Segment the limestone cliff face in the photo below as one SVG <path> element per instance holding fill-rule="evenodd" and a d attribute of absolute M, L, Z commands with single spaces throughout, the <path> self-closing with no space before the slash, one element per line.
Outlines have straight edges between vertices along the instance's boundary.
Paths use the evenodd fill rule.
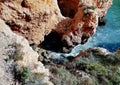
<path fill-rule="evenodd" d="M 13 31 L 25 37 L 29 42 L 31 44 L 36 43 L 34 44 L 39 44 L 44 40 L 44 36 L 47 35 L 53 30 L 58 33 L 61 37 L 61 41 L 64 42 L 65 45 L 70 46 L 74 46 L 80 43 L 83 44 L 86 42 L 87 42 L 88 38 L 94 34 L 98 25 L 98 18 L 101 17 L 105 16 L 106 13 L 108 9 L 111 5 L 112 4 L 112 0 L 68 0 L 70 1 L 64 0 L 55 0 L 1 0 L 0 3 L 0 18 L 4 20 L 5 21 L 7 25 L 9 25 L 12 30 Z M 61 9 L 61 14 L 60 12 Z"/>
<path fill-rule="evenodd" d="M 29 67 L 32 73 L 35 74 L 43 74 L 43 76 L 40 76 L 39 83 L 37 84 L 42 85 L 46 84 L 49 85 L 53 85 L 49 80 L 49 70 L 45 68 L 43 64 L 42 63 L 38 61 L 38 56 L 37 52 L 33 51 L 31 47 L 29 45 L 28 41 L 24 38 L 21 36 L 17 35 L 11 31 L 9 27 L 5 24 L 3 20 L 0 19 L 0 73 L 1 71 L 2 75 L 0 75 L 0 85 L 18 85 L 20 84 L 15 84 L 16 79 L 13 78 L 15 78 L 14 76 L 14 72 L 16 72 L 12 70 L 14 70 L 14 67 L 13 69 L 15 62 L 17 66 L 22 67 Z M 8 62 L 4 60 L 9 59 L 10 59 L 10 56 L 16 56 L 16 59 L 14 59 Z M 30 84 L 31 81 L 29 81 L 28 85 L 37 85 L 34 83 Z M 19 57 L 19 58 L 17 57 L 18 55 Z"/>

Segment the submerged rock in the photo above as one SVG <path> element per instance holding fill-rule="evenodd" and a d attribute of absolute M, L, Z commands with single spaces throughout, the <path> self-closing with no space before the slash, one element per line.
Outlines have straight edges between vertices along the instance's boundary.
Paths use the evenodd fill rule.
<path fill-rule="evenodd" d="M 45 68 L 43 64 L 42 63 L 38 61 L 38 56 L 37 52 L 33 51 L 29 44 L 27 40 L 21 36 L 17 35 L 11 31 L 9 27 L 6 25 L 4 21 L 0 19 L 0 51 L 0 70 L 1 68 L 0 72 L 3 74 L 0 77 L 0 85 L 17 85 L 15 84 L 19 85 L 19 83 L 21 83 L 27 85 L 39 85 L 45 85 L 43 84 L 53 85 L 49 80 L 49 70 Z M 35 77 L 36 73 L 39 77 Z M 31 75 L 27 75 L 29 74 L 30 71 L 31 73 Z M 33 79 L 31 79 L 31 76 L 33 76 Z M 27 69 L 29 68 L 30 70 Z M 25 72 L 27 73 L 24 73 Z"/>
<path fill-rule="evenodd" d="M 98 26 L 104 26 L 106 23 L 106 19 L 105 19 L 102 17 L 99 18 Z"/>

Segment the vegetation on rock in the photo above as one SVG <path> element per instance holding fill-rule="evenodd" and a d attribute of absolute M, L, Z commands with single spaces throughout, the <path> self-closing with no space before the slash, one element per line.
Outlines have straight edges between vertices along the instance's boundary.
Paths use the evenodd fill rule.
<path fill-rule="evenodd" d="M 16 69 L 15 75 L 15 79 L 16 79 L 23 85 L 25 84 L 28 79 L 29 79 L 31 74 L 30 69 L 31 68 L 25 67 L 20 67 Z"/>
<path fill-rule="evenodd" d="M 50 71 L 52 74 L 51 78 L 52 82 L 56 85 L 88 85 L 119 85 L 120 83 L 120 52 L 118 51 L 114 53 L 110 53 L 106 54 L 102 51 L 99 49 L 90 49 L 88 50 L 87 50 L 85 55 L 81 56 L 76 58 L 71 61 L 65 61 L 61 63 L 57 63 L 53 61 L 55 60 L 49 60 L 51 61 L 47 62 L 46 67 L 50 69 Z M 71 81 L 71 84 L 68 84 L 70 83 Z M 66 83 L 67 81 L 68 83 Z M 77 83 L 74 83 L 75 82 Z"/>

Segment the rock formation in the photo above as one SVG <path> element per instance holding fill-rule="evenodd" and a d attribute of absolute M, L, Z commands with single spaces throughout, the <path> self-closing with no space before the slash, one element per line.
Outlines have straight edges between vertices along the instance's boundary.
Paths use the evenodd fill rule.
<path fill-rule="evenodd" d="M 65 43 L 63 44 L 66 46 L 74 46 L 80 43 L 83 44 L 86 42 L 87 42 L 88 38 L 94 34 L 98 25 L 98 18 L 101 17 L 105 16 L 106 13 L 108 9 L 111 5 L 112 4 L 112 0 L 68 0 L 70 1 L 64 0 L 58 0 L 58 2 L 57 4 L 57 0 L 0 0 L 0 18 L 4 20 L 7 25 L 9 25 L 12 30 L 13 31 L 23 36 L 28 40 L 30 44 L 39 44 L 44 40 L 44 36 L 47 35 L 53 30 L 53 31 L 58 33 L 61 38 L 61 41 Z M 61 14 L 60 12 L 61 9 Z M 63 13 L 63 17 L 62 15 Z"/>
<path fill-rule="evenodd" d="M 53 85 L 53 83 L 56 85 L 63 85 L 61 84 L 68 85 L 93 85 L 99 83 L 101 84 L 102 79 L 102 83 L 107 85 L 112 84 L 119 84 L 120 80 L 119 74 L 120 72 L 119 66 L 120 58 L 119 59 L 120 54 L 120 50 L 114 53 L 107 52 L 107 50 L 99 48 L 89 49 L 85 51 L 81 52 L 81 53 L 74 57 L 73 56 L 67 57 L 61 53 L 58 57 L 57 55 L 53 55 L 49 52 L 40 48 L 39 47 L 38 53 L 33 50 L 28 44 L 39 44 L 44 41 L 44 38 L 48 37 L 48 41 L 44 43 L 50 43 L 52 49 L 61 50 L 63 45 L 66 47 L 73 47 L 79 43 L 83 44 L 87 42 L 87 41 L 95 32 L 98 25 L 99 19 L 104 17 L 112 3 L 112 0 L 0 0 L 0 74 L 1 72 L 0 79 L 0 85 L 39 85 Z M 43 64 L 49 69 L 49 70 L 45 68 Z M 46 47 L 50 47 L 48 44 Z M 58 61 L 60 57 L 61 61 Z M 57 44 L 54 43 L 57 41 Z M 49 72 L 50 69 L 51 75 Z M 65 47 L 66 53 L 67 51 Z"/>
<path fill-rule="evenodd" d="M 64 20 L 64 22 L 60 22 L 57 28 L 56 27 L 56 32 L 58 32 L 62 37 L 62 41 L 66 43 L 66 45 L 71 46 L 75 46 L 75 45 L 80 43 L 83 44 L 87 41 L 89 37 L 90 37 L 95 33 L 96 29 L 96 28 L 98 25 L 98 18 L 101 17 L 105 16 L 106 13 L 108 9 L 111 5 L 112 4 L 112 0 L 71 0 L 67 1 L 61 0 L 57 0 L 59 1 L 59 5 L 61 8 L 62 10 L 60 11 L 64 13 L 62 14 L 66 14 L 65 16 L 69 17 L 74 17 L 71 19 L 72 18 Z M 73 12 L 75 13 L 71 16 L 71 12 Z"/>
<path fill-rule="evenodd" d="M 50 33 L 51 29 L 54 29 L 58 22 L 63 18 L 58 7 L 57 2 L 56 0 L 6 0 L 3 2 L 4 1 L 0 1 L 0 18 L 4 20 L 6 23 L 7 24 L 11 27 L 12 31 L 13 31 L 23 36 L 28 40 L 30 44 L 36 43 L 34 44 L 39 44 L 40 42 L 44 40 L 44 36 Z"/>
<path fill-rule="evenodd" d="M 29 67 L 32 73 L 35 74 L 41 74 L 44 76 L 40 76 L 39 83 L 37 84 L 41 85 L 45 84 L 49 85 L 53 85 L 49 80 L 49 70 L 47 69 L 45 69 L 44 65 L 40 62 L 38 60 L 38 56 L 40 56 L 36 53 L 38 52 L 33 51 L 31 47 L 29 45 L 28 41 L 24 38 L 21 36 L 17 35 L 11 31 L 9 27 L 6 25 L 4 21 L 0 19 L 0 71 L 2 75 L 0 75 L 0 85 L 18 85 L 16 84 L 15 84 L 14 73 L 15 73 L 13 66 L 14 68 L 14 64 L 16 64 L 18 68 L 19 67 Z M 28 84 L 29 85 L 31 84 L 31 81 L 29 81 Z M 37 85 L 33 83 L 32 85 Z M 9 59 L 10 61 L 7 60 Z"/>

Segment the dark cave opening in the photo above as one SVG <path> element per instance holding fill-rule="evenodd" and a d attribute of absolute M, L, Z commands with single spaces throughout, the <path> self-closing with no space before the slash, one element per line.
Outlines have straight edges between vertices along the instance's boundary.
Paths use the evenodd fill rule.
<path fill-rule="evenodd" d="M 61 38 L 58 33 L 54 32 L 51 32 L 49 35 L 45 36 L 45 37 L 44 41 L 40 44 L 40 48 L 41 47 L 45 49 L 50 50 L 56 52 L 61 52 L 62 51 L 63 43 L 61 42 Z"/>
<path fill-rule="evenodd" d="M 63 16 L 71 18 L 73 18 L 78 10 L 78 8 L 79 0 L 56 0 L 58 1 L 58 5 Z"/>

